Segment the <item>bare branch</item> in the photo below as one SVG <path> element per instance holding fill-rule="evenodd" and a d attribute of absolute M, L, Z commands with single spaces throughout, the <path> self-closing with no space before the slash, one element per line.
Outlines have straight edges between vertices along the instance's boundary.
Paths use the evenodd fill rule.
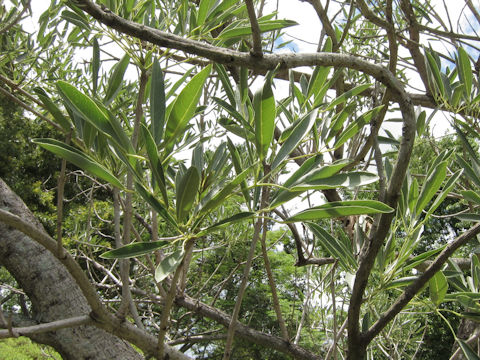
<path fill-rule="evenodd" d="M 260 30 L 255 11 L 254 5 L 252 0 L 245 0 L 245 2 L 252 30 L 253 48 L 251 51 L 252 56 L 261 58 L 262 56 L 263 58 L 261 33 Z"/>

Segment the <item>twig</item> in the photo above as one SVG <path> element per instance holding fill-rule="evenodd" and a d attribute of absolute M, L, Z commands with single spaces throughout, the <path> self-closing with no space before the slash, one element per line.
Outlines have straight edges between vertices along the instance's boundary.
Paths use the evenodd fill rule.
<path fill-rule="evenodd" d="M 245 0 L 246 5 L 248 14 L 250 21 L 252 32 L 253 48 L 251 51 L 252 56 L 261 58 L 263 56 L 262 47 L 261 34 L 255 11 L 254 5 L 252 0 Z"/>
<path fill-rule="evenodd" d="M 84 315 L 60 320 L 26 327 L 10 328 L 6 330 L 0 330 L 0 339 L 5 338 L 22 336 L 26 336 L 36 334 L 48 332 L 55 331 L 66 328 L 75 327 L 92 324 L 94 322 L 89 315 Z"/>

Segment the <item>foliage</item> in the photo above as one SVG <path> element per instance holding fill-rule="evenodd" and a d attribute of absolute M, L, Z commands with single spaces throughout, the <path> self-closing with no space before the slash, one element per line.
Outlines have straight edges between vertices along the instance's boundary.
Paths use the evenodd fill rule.
<path fill-rule="evenodd" d="M 477 244 L 465 246 L 456 254 L 471 258 L 468 271 L 461 268 L 453 252 L 478 235 L 480 192 L 477 115 L 480 98 L 473 60 L 476 51 L 468 34 L 433 30 L 440 18 L 429 2 L 403 1 L 341 3 L 336 15 L 312 1 L 324 29 L 315 55 L 269 53 L 296 22 L 280 18 L 275 12 L 262 15 L 264 2 L 254 2 L 259 18 L 253 19 L 249 2 L 225 1 L 100 1 L 101 8 L 86 0 L 52 2 L 40 18 L 36 36 L 27 35 L 17 24 L 0 36 L 9 55 L 1 58 L 0 75 L 23 89 L 18 95 L 5 79 L 0 85 L 35 108 L 36 119 L 30 118 L 5 98 L 0 98 L 0 172 L 58 238 L 89 275 L 102 301 L 119 314 L 129 308 L 128 320 L 158 337 L 157 357 L 164 358 L 164 343 L 180 344 L 180 350 L 201 358 L 286 358 L 290 356 L 345 356 L 349 359 L 435 357 L 427 343 L 432 337 L 447 338 L 444 328 L 458 324 L 458 316 L 479 317 L 480 262 L 473 253 Z M 431 124 L 441 113 L 449 119 L 454 134 L 436 140 Z M 445 52 L 417 42 L 420 31 L 449 46 Z M 413 94 L 409 78 L 414 76 L 425 90 L 423 97 Z M 57 197 L 67 205 L 58 220 L 53 203 Z M 182 298 L 198 302 L 198 310 L 177 306 Z M 388 126 L 401 120 L 402 138 Z M 451 310 L 441 327 L 433 314 L 442 314 Z M 1 18 L 12 19 L 16 10 L 2 11 Z M 87 62 L 78 62 L 79 54 L 88 52 Z M 146 340 L 133 343 L 147 352 Z M 304 73 L 292 69 L 301 65 L 311 67 Z M 59 158 L 70 164 L 61 171 Z M 237 320 L 250 329 L 239 331 Z M 429 116 L 421 106 L 435 110 Z M 466 355 L 471 350 L 459 342 Z M 441 330 L 431 331 L 432 322 Z"/>

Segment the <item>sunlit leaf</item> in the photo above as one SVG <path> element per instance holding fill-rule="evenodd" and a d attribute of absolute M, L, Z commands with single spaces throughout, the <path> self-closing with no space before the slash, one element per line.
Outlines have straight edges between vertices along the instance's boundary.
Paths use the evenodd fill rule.
<path fill-rule="evenodd" d="M 465 49 L 464 50 L 461 46 L 458 50 L 458 61 L 457 68 L 458 74 L 464 86 L 464 92 L 467 99 L 471 98 L 472 88 L 472 81 L 473 77 L 471 65 L 469 57 Z"/>
<path fill-rule="evenodd" d="M 264 86 L 255 93 L 253 102 L 255 113 L 255 136 L 258 155 L 259 153 L 260 160 L 264 161 L 270 145 L 273 139 L 275 124 L 274 124 L 276 113 L 275 101 L 271 85 L 271 78 L 267 77 L 265 81 Z"/>
<path fill-rule="evenodd" d="M 115 66 L 112 72 L 108 81 L 107 86 L 105 97 L 103 102 L 107 105 L 113 101 L 120 90 L 125 72 L 130 62 L 130 58 L 127 53 Z"/>
<path fill-rule="evenodd" d="M 429 281 L 429 288 L 430 298 L 433 303 L 438 306 L 442 303 L 444 299 L 448 289 L 448 283 L 446 278 L 444 274 L 439 270 Z"/>
<path fill-rule="evenodd" d="M 167 121 L 164 136 L 166 143 L 172 146 L 176 139 L 183 133 L 194 114 L 203 89 L 204 84 L 211 70 L 211 65 L 208 65 L 190 80 L 177 97 L 173 105 Z"/>
<path fill-rule="evenodd" d="M 33 141 L 45 149 L 66 160 L 89 173 L 103 180 L 108 182 L 114 186 L 122 189 L 124 188 L 121 182 L 106 168 L 85 154 L 73 147 L 54 139 L 35 139 Z"/>
<path fill-rule="evenodd" d="M 310 229 L 322 245 L 333 258 L 339 259 L 341 264 L 348 270 L 354 272 L 357 266 L 356 261 L 351 250 L 346 247 L 340 240 L 336 239 L 325 230 L 321 226 L 317 224 L 308 222 L 307 224 Z"/>
<path fill-rule="evenodd" d="M 304 138 L 305 136 L 310 130 L 315 122 L 318 112 L 316 108 L 303 117 L 303 118 L 293 130 L 290 135 L 285 141 L 282 145 L 277 154 L 271 165 L 272 170 L 276 168 L 284 159 L 288 157 L 292 150 L 296 148 Z"/>
<path fill-rule="evenodd" d="M 334 218 L 355 215 L 385 213 L 389 213 L 394 211 L 394 209 L 383 203 L 373 200 L 350 200 L 352 201 L 332 202 L 328 203 L 302 211 L 287 219 L 286 221 L 291 222 L 317 220 L 327 218 Z"/>
<path fill-rule="evenodd" d="M 166 277 L 175 271 L 181 263 L 183 259 L 184 255 L 184 249 L 179 249 L 174 252 L 163 259 L 158 265 L 155 272 L 155 281 L 159 282 L 163 281 Z"/>
<path fill-rule="evenodd" d="M 430 175 L 426 180 L 423 185 L 418 198 L 415 210 L 416 216 L 420 215 L 423 210 L 436 193 L 440 188 L 446 176 L 447 161 L 443 161 L 435 167 L 433 171 Z"/>

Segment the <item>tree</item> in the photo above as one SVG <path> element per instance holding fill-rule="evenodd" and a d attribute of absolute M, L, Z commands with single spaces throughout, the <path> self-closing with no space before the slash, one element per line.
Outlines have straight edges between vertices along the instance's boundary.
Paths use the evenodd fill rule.
<path fill-rule="evenodd" d="M 1 262 L 29 297 L 22 314 L 12 308 L 2 336 L 24 334 L 39 342 L 53 345 L 65 358 L 140 357 L 127 341 L 149 357 L 177 359 L 189 358 L 330 358 L 413 358 L 419 353 L 428 320 L 423 314 L 438 314 L 451 328 L 446 311 L 468 319 L 478 319 L 479 260 L 474 255 L 466 262 L 453 254 L 480 233 L 478 219 L 480 162 L 477 149 L 479 92 L 475 30 L 480 20 L 477 8 L 468 0 L 457 31 L 444 23 L 432 1 L 325 2 L 308 0 L 322 27 L 316 53 L 281 53 L 283 34 L 296 23 L 266 12 L 265 2 L 209 1 L 76 1 L 53 2 L 40 19 L 35 39 L 22 31 L 19 21 L 30 5 L 28 1 L 3 10 L 2 45 L 9 55 L 0 67 L 2 94 L 48 124 L 55 135 L 33 140 L 39 147 L 62 159 L 56 187 L 56 222 L 47 233 L 5 183 L 0 183 Z M 463 150 L 438 148 L 423 165 L 411 156 L 418 138 L 439 146 L 430 128 L 442 116 L 448 118 Z M 435 216 L 448 205 L 461 210 L 462 227 L 457 235 L 439 228 Z M 461 351 L 471 359 L 476 331 L 465 341 L 457 339 Z M 66 184 L 73 198 L 86 197 L 87 201 L 64 207 Z M 400 117 L 401 137 L 387 126 Z M 88 61 L 79 64 L 80 51 L 88 51 Z M 463 16 L 469 23 L 467 31 L 461 27 Z M 443 239 L 426 245 L 435 236 Z M 81 341 L 69 341 L 74 333 Z"/>

